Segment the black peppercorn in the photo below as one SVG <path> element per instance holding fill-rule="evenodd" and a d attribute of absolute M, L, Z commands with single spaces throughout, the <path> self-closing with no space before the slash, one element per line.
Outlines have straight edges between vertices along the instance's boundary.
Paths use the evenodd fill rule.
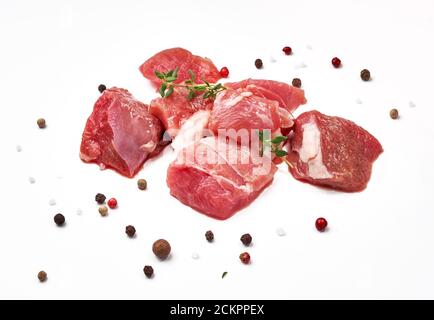
<path fill-rule="evenodd" d="M 370 71 L 366 69 L 363 69 L 360 74 L 362 80 L 365 81 L 369 81 L 370 79 Z"/>
<path fill-rule="evenodd" d="M 96 194 L 95 199 L 95 201 L 99 204 L 103 204 L 105 202 L 106 198 L 107 197 L 103 194 L 100 193 Z"/>
<path fill-rule="evenodd" d="M 127 235 L 131 238 L 132 236 L 133 238 L 136 232 L 136 230 L 134 226 L 130 225 L 127 226 L 125 231 Z"/>
<path fill-rule="evenodd" d="M 242 243 L 246 246 L 249 246 L 251 244 L 252 240 L 252 239 L 251 235 L 247 233 L 247 234 L 242 235 L 242 237 L 240 239 Z"/>
<path fill-rule="evenodd" d="M 292 81 L 292 86 L 295 87 L 300 88 L 302 84 L 300 79 L 298 78 L 294 78 Z"/>
<path fill-rule="evenodd" d="M 255 61 L 255 65 L 257 69 L 261 69 L 263 67 L 263 63 L 261 59 L 256 59 Z"/>
<path fill-rule="evenodd" d="M 214 235 L 212 231 L 210 230 L 205 233 L 205 237 L 208 242 L 212 242 L 214 239 Z"/>
<path fill-rule="evenodd" d="M 146 275 L 147 278 L 151 278 L 153 275 L 154 271 L 152 267 L 153 266 L 146 265 L 143 270 L 145 275 Z"/>
<path fill-rule="evenodd" d="M 98 87 L 98 91 L 101 93 L 102 93 L 107 89 L 105 85 L 104 84 L 100 84 Z"/>
<path fill-rule="evenodd" d="M 55 222 L 57 226 L 62 226 L 65 222 L 65 217 L 60 213 L 59 213 L 54 216 L 54 222 Z"/>

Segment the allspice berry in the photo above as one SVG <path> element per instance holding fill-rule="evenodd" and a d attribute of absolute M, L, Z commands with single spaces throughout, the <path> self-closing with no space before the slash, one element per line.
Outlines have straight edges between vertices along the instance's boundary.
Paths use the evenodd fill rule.
<path fill-rule="evenodd" d="M 212 242 L 214 239 L 214 235 L 212 231 L 210 230 L 205 233 L 205 237 L 208 242 Z"/>
<path fill-rule="evenodd" d="M 42 129 L 46 127 L 46 120 L 44 118 L 40 118 L 37 120 L 37 124 L 40 129 Z"/>
<path fill-rule="evenodd" d="M 125 230 L 126 234 L 131 238 L 134 237 L 134 236 L 136 232 L 136 230 L 134 226 L 130 225 L 128 225 Z"/>
<path fill-rule="evenodd" d="M 294 78 L 292 81 L 292 86 L 298 88 L 300 88 L 302 84 L 300 79 L 298 78 Z"/>
<path fill-rule="evenodd" d="M 108 207 L 104 205 L 102 206 L 100 206 L 98 210 L 100 214 L 100 215 L 104 217 L 108 215 Z"/>
<path fill-rule="evenodd" d="M 360 74 L 362 80 L 365 81 L 369 81 L 371 77 L 370 75 L 370 71 L 366 69 L 363 69 Z"/>
<path fill-rule="evenodd" d="M 246 246 L 249 246 L 250 245 L 252 241 L 252 237 L 251 235 L 247 233 L 247 234 L 242 235 L 242 237 L 240 239 L 242 243 Z"/>
<path fill-rule="evenodd" d="M 141 190 L 146 190 L 147 188 L 147 181 L 144 179 L 139 179 L 137 182 L 138 188 Z"/>
<path fill-rule="evenodd" d="M 143 270 L 145 275 L 146 275 L 147 278 L 151 278 L 153 275 L 154 271 L 152 266 L 146 265 Z"/>
<path fill-rule="evenodd" d="M 47 279 L 47 273 L 44 271 L 40 271 L 37 276 L 40 282 L 45 282 Z"/>
<path fill-rule="evenodd" d="M 397 109 L 393 108 L 395 109 L 391 109 L 390 112 L 390 117 L 395 120 L 396 119 L 399 117 L 399 113 Z"/>
<path fill-rule="evenodd" d="M 160 239 L 156 241 L 155 241 L 152 247 L 152 250 L 153 252 L 159 259 L 164 260 L 168 257 L 171 251 L 171 247 L 168 241 L 164 239 Z"/>

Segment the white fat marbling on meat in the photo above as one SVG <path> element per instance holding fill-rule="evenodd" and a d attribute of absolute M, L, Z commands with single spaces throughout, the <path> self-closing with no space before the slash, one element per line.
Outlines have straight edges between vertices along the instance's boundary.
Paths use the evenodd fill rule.
<path fill-rule="evenodd" d="M 146 151 L 151 152 L 156 148 L 156 143 L 152 140 L 149 141 L 145 144 L 144 144 L 139 148 Z"/>
<path fill-rule="evenodd" d="M 311 122 L 303 125 L 303 137 L 301 149 L 299 150 L 300 160 L 308 164 L 308 173 L 311 178 L 316 179 L 324 179 L 332 177 L 323 163 L 322 158 L 322 154 L 320 142 L 320 136 L 321 134 L 316 124 Z"/>
<path fill-rule="evenodd" d="M 203 132 L 208 123 L 210 115 L 210 111 L 200 110 L 195 113 L 187 120 L 183 123 L 180 129 L 172 143 L 173 149 L 177 152 L 201 139 L 203 135 Z"/>

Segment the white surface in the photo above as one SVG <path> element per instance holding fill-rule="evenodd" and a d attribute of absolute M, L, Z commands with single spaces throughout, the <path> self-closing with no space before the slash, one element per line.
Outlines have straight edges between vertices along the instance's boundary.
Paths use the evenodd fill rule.
<path fill-rule="evenodd" d="M 0 86 L 2 121 L 0 128 L 1 144 L 0 275 L 0 298 L 423 298 L 434 298 L 434 211 L 433 203 L 434 159 L 433 142 L 434 136 L 432 94 L 434 7 L 433 1 L 164 1 L 104 1 L 1 1 L 0 6 Z M 325 113 L 349 118 L 367 129 L 381 141 L 385 151 L 375 164 L 371 181 L 366 192 L 351 194 L 326 191 L 296 181 L 281 166 L 273 184 L 249 207 L 225 222 L 216 221 L 195 212 L 170 196 L 165 181 L 170 149 L 161 157 L 148 162 L 138 176 L 148 179 L 149 190 L 138 191 L 135 179 L 129 180 L 111 171 L 100 171 L 96 165 L 86 165 L 79 160 L 78 153 L 82 130 L 98 95 L 97 87 L 100 83 L 128 88 L 137 97 L 146 102 L 156 95 L 137 69 L 140 64 L 158 50 L 181 45 L 197 54 L 211 57 L 218 67 L 229 66 L 232 81 L 254 76 L 290 82 L 294 76 L 301 77 L 309 103 L 298 112 L 316 108 Z M 116 197 L 120 207 L 101 219 L 93 198 L 98 191 Z M 159 263 L 151 252 L 152 241 L 159 238 L 167 238 L 173 246 L 172 259 Z M 252 265 L 246 266 L 239 262 L 238 255 L 245 250 L 238 238 L 245 232 L 253 234 Z M 329 231 L 321 234 L 314 229 L 314 221 L 320 215 L 329 220 Z M 63 212 L 67 221 L 65 228 L 56 228 L 52 219 L 56 212 Z M 142 269 L 145 264 L 153 264 L 156 274 L 153 280 L 145 279 Z M 370 68 L 374 80 L 365 84 L 358 74 L 362 68 Z M 137 228 L 137 238 L 129 239 L 123 231 L 129 223 Z M 329 64 L 332 56 L 340 56 L 344 67 L 336 70 Z M 36 276 L 41 268 L 48 273 L 48 281 L 40 285 Z M 392 106 L 399 109 L 401 118 L 393 122 L 388 114 Z M 47 119 L 47 128 L 41 131 L 35 123 L 40 116 Z M 280 49 L 287 44 L 293 48 L 293 56 L 284 56 Z M 215 243 L 205 241 L 204 232 L 214 230 Z M 264 70 L 255 70 L 254 59 L 263 57 Z M 275 234 L 278 227 L 287 230 L 284 238 Z M 192 252 L 198 252 L 200 260 L 191 259 Z M 28 183 L 29 175 L 37 179 L 35 184 Z M 56 199 L 56 207 L 49 206 L 50 199 Z M 277 60 L 269 63 L 270 55 Z M 224 270 L 229 274 L 222 280 Z"/>

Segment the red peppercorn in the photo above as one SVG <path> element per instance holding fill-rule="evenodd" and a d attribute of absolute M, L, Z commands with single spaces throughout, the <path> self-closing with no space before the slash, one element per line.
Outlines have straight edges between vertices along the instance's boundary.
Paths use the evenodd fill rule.
<path fill-rule="evenodd" d="M 335 68 L 339 68 L 341 65 L 341 60 L 339 58 L 335 57 L 332 59 L 332 64 Z"/>
<path fill-rule="evenodd" d="M 229 76 L 229 71 L 227 67 L 223 67 L 222 69 L 221 67 L 220 73 L 219 71 L 221 77 L 226 78 Z"/>
<path fill-rule="evenodd" d="M 287 46 L 285 46 L 282 50 L 286 55 L 290 55 L 292 54 L 292 50 L 291 47 Z"/>
<path fill-rule="evenodd" d="M 240 257 L 241 262 L 245 264 L 249 264 L 250 262 L 251 257 L 250 256 L 248 252 L 243 252 L 245 253 L 240 254 L 239 259 Z"/>
<path fill-rule="evenodd" d="M 328 224 L 327 220 L 324 218 L 321 217 L 317 219 L 315 223 L 316 229 L 319 231 L 324 231 L 326 228 Z"/>
<path fill-rule="evenodd" d="M 115 209 L 117 206 L 117 200 L 114 198 L 110 198 L 112 199 L 109 199 L 107 203 L 108 205 L 111 209 Z"/>

